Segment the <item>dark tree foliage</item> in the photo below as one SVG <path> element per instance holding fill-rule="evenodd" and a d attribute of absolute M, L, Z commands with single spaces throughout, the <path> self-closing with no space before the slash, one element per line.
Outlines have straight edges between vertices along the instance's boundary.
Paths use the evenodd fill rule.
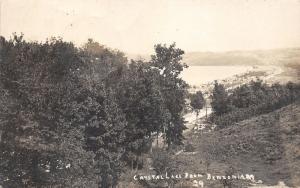
<path fill-rule="evenodd" d="M 142 152 L 147 152 L 147 148 L 144 143 L 146 141 L 150 142 L 146 146 L 152 143 L 150 139 L 152 133 L 157 131 L 161 131 L 163 127 L 168 121 L 170 116 L 165 108 L 163 99 L 157 80 L 159 73 L 157 70 L 151 68 L 148 63 L 142 62 L 138 62 L 132 61 L 129 66 L 118 85 L 118 97 L 120 106 L 125 114 L 128 121 L 127 132 L 126 137 L 126 141 L 128 149 L 133 152 L 139 154 Z M 131 142 L 135 140 L 137 142 Z"/>
<path fill-rule="evenodd" d="M 196 111 L 198 117 L 199 112 L 203 107 L 205 104 L 205 100 L 201 91 L 197 91 L 196 93 L 192 94 L 190 94 L 190 102 L 191 100 L 190 104 L 192 108 Z"/>
<path fill-rule="evenodd" d="M 185 105 L 185 98 L 187 94 L 187 84 L 179 75 L 187 65 L 181 62 L 184 51 L 176 47 L 175 43 L 167 47 L 166 45 L 156 45 L 155 50 L 156 54 L 151 56 L 150 64 L 154 68 L 158 69 L 160 73 L 159 78 L 160 91 L 163 97 L 165 107 L 170 115 L 170 119 L 169 120 L 164 128 L 166 141 L 169 147 L 173 145 L 177 145 L 182 144 L 183 136 L 182 134 L 184 129 L 186 129 L 184 123 L 184 119 L 182 115 L 182 112 Z"/>
<path fill-rule="evenodd" d="M 216 115 L 220 115 L 225 113 L 228 112 L 229 108 L 228 98 L 228 94 L 226 90 L 225 89 L 224 85 L 220 84 L 217 82 L 215 82 L 214 87 L 211 98 L 212 100 L 211 104 L 213 111 Z"/>
<path fill-rule="evenodd" d="M 14 38 L 8 41 L 2 40 L 1 47 L 1 62 L 0 67 L 1 75 L 0 80 L 2 87 L 11 103 L 7 107 L 7 111 L 3 112 L 1 119 L 1 130 L 2 134 L 1 145 L 1 176 L 2 184 L 8 187 L 18 187 L 56 185 L 64 186 L 83 185 L 88 185 L 93 186 L 94 182 L 97 177 L 92 174 L 93 170 L 93 160 L 94 154 L 90 152 L 86 152 L 83 147 L 85 143 L 83 132 L 84 128 L 78 123 L 81 116 L 74 112 L 74 108 L 80 101 L 80 96 L 85 90 L 78 77 L 81 67 L 84 67 L 84 63 L 77 55 L 77 50 L 71 43 L 67 43 L 56 39 L 52 39 L 43 44 L 34 42 L 30 43 L 25 42 L 22 37 L 14 36 Z M 84 159 L 78 162 L 78 158 Z"/>
<path fill-rule="evenodd" d="M 107 187 L 116 186 L 119 177 L 129 156 L 133 153 L 137 156 L 147 152 L 151 146 L 153 133 L 166 131 L 166 139 L 168 144 L 179 144 L 183 138 L 182 132 L 184 128 L 182 114 L 187 83 L 178 77 L 184 66 L 180 63 L 182 52 L 173 45 L 169 47 L 158 45 L 151 62 L 132 62 L 128 64 L 127 59 L 122 52 L 109 49 L 90 39 L 82 48 L 77 48 L 73 44 L 54 38 L 43 43 L 23 41 L 23 36 L 14 36 L 9 40 L 0 37 L 0 161 L 0 185 L 7 187 Z"/>
<path fill-rule="evenodd" d="M 277 83 L 269 86 L 270 85 L 265 84 L 260 80 L 255 80 L 257 81 L 252 81 L 248 84 L 244 84 L 232 90 L 230 94 L 227 94 L 226 100 L 221 100 L 219 103 L 217 100 L 213 100 L 214 104 L 213 107 L 220 106 L 224 106 L 228 108 L 222 113 L 217 113 L 213 114 L 211 118 L 214 122 L 222 127 L 230 125 L 236 122 L 244 120 L 264 113 L 268 113 L 299 100 L 300 88 L 299 84 L 297 84 L 290 82 L 284 85 L 281 85 Z M 224 91 L 224 89 L 221 90 Z"/>
<path fill-rule="evenodd" d="M 25 42 L 22 37 L 14 36 L 13 40 L 7 41 L 3 40 L 1 44 L 1 82 L 4 93 L 1 97 L 6 97 L 11 101 L 1 119 L 1 130 L 2 134 L 1 143 L 1 158 L 3 162 L 1 166 L 1 174 L 4 180 L 3 184 L 9 187 L 38 186 L 91 187 L 106 187 L 111 182 L 115 182 L 121 170 L 120 159 L 124 153 L 122 145 L 125 137 L 124 127 L 127 123 L 123 113 L 119 109 L 112 91 L 107 89 L 99 77 L 90 74 L 90 69 L 95 69 L 96 65 L 91 66 L 94 56 L 87 57 L 88 52 L 75 48 L 72 43 L 66 43 L 61 40 L 53 39 L 43 44 L 34 42 L 30 43 Z M 111 62 L 108 66 L 113 67 Z"/>

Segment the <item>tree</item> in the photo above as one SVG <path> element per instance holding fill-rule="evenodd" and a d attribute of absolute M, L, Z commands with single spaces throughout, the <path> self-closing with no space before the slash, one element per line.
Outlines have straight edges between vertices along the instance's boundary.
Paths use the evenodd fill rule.
<path fill-rule="evenodd" d="M 190 97 L 191 102 L 190 103 L 191 107 L 196 111 L 198 117 L 199 112 L 203 107 L 205 104 L 205 100 L 201 91 L 197 91 L 195 94 L 191 94 Z"/>
<path fill-rule="evenodd" d="M 213 102 L 213 106 L 215 110 L 219 110 L 218 113 L 212 114 L 212 121 L 220 126 L 217 127 L 222 128 L 231 125 L 236 122 L 244 120 L 261 114 L 268 113 L 287 105 L 292 103 L 299 99 L 299 84 L 295 84 L 290 82 L 285 85 L 281 85 L 278 83 L 273 84 L 270 86 L 259 80 L 249 82 L 238 87 L 233 89 L 229 95 L 224 94 L 224 89 L 218 85 L 216 88 L 220 88 L 214 90 L 215 93 Z"/>
<path fill-rule="evenodd" d="M 122 167 L 122 159 L 124 152 L 124 134 L 127 123 L 125 118 L 116 101 L 114 91 L 106 87 L 104 78 L 93 75 L 90 76 L 90 70 L 96 66 L 90 66 L 94 56 L 80 50 L 71 43 L 64 42 L 59 39 L 52 39 L 44 43 L 30 42 L 25 42 L 21 36 L 15 36 L 10 41 L 1 40 L 1 48 L 0 80 L 1 94 L 0 105 L 6 106 L 0 110 L 1 114 L 0 125 L 1 136 L 0 158 L 2 162 L 0 168 L 1 184 L 8 187 L 39 187 L 46 186 L 71 187 L 106 187 L 111 182 L 116 183 Z M 115 66 L 106 66 L 111 69 Z M 114 56 L 114 52 L 108 55 Z"/>
<path fill-rule="evenodd" d="M 144 153 L 148 152 L 151 148 L 152 140 L 152 133 L 157 132 L 162 132 L 162 128 L 167 124 L 169 116 L 168 112 L 165 108 L 163 99 L 157 80 L 159 74 L 158 70 L 151 68 L 149 63 L 140 61 L 132 61 L 124 72 L 121 79 L 113 86 L 116 90 L 117 97 L 120 107 L 124 113 L 128 123 L 126 131 L 126 139 L 125 141 L 126 149 L 132 153 L 128 153 L 128 160 L 133 168 L 133 160 L 135 160 L 136 168 L 138 167 L 138 159 L 134 159 L 131 154 L 133 154 L 137 158 Z"/>
<path fill-rule="evenodd" d="M 73 108 L 79 93 L 82 91 L 82 87 L 79 74 L 79 70 L 84 66 L 78 55 L 78 51 L 73 44 L 64 42 L 62 40 L 52 39 L 43 44 L 35 42 L 29 43 L 23 40 L 22 36 L 15 36 L 9 41 L 5 40 L 1 41 L 1 51 L 0 82 L 7 95 L 6 94 L 9 104 L 5 110 L 3 115 L 3 124 L 1 124 L 1 132 L 5 135 L 1 140 L 1 151 L 0 157 L 3 162 L 0 166 L 3 186 L 12 187 L 38 187 L 51 185 L 56 186 L 70 187 L 77 186 L 82 187 L 86 186 L 91 187 L 96 187 L 97 176 L 94 172 L 94 166 L 93 162 L 94 154 L 84 149 L 84 129 L 80 125 L 76 124 L 79 114 L 74 114 Z M 83 158 L 79 162 L 78 158 Z"/>
<path fill-rule="evenodd" d="M 228 94 L 225 89 L 223 85 L 218 83 L 217 80 L 214 85 L 214 88 L 212 94 L 212 100 L 211 105 L 213 110 L 216 115 L 220 115 L 225 113 L 229 111 L 229 105 Z"/>
<path fill-rule="evenodd" d="M 184 51 L 180 49 L 175 47 L 175 43 L 168 47 L 164 45 L 159 44 L 155 46 L 155 55 L 152 55 L 150 63 L 153 68 L 159 70 L 160 74 L 158 78 L 158 82 L 160 87 L 160 91 L 163 97 L 165 107 L 170 115 L 170 119 L 169 120 L 164 128 L 165 132 L 165 138 L 169 148 L 173 145 L 177 145 L 182 144 L 183 136 L 182 134 L 184 129 L 186 129 L 184 123 L 184 119 L 182 115 L 182 112 L 185 105 L 185 97 L 187 93 L 187 85 L 185 81 L 180 78 L 180 74 L 187 65 L 181 62 Z"/>
<path fill-rule="evenodd" d="M 175 47 L 175 43 L 169 47 L 159 45 L 155 47 L 156 53 L 150 62 L 131 62 L 129 65 L 123 53 L 105 47 L 91 40 L 81 48 L 75 47 L 73 43 L 53 38 L 43 43 L 35 42 L 26 42 L 22 36 L 14 35 L 10 41 L 0 37 L 0 157 L 0 184 L 6 187 L 43 187 L 47 186 L 62 187 L 104 187 L 115 186 L 129 155 L 133 154 L 138 157 L 143 153 L 147 152 L 151 146 L 153 133 L 165 132 L 165 138 L 168 145 L 181 144 L 183 137 L 182 132 L 185 128 L 182 113 L 185 102 L 187 84 L 178 76 L 185 66 L 180 62 L 183 51 Z"/>

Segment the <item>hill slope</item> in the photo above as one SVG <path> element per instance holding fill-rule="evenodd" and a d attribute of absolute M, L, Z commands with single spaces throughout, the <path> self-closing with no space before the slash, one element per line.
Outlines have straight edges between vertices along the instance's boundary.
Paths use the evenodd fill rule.
<path fill-rule="evenodd" d="M 256 180 L 262 180 L 264 184 L 270 184 L 275 185 L 280 181 L 284 181 L 287 185 L 300 186 L 300 103 L 285 107 L 274 112 L 243 121 L 239 123 L 223 129 L 200 135 L 200 134 L 190 133 L 186 140 L 195 147 L 196 155 L 179 155 L 175 157 L 178 165 L 178 170 L 183 171 L 201 171 L 202 173 L 223 174 L 230 169 L 234 173 L 239 173 L 244 174 L 246 173 L 255 175 Z M 222 187 L 221 182 L 215 183 L 209 187 Z"/>

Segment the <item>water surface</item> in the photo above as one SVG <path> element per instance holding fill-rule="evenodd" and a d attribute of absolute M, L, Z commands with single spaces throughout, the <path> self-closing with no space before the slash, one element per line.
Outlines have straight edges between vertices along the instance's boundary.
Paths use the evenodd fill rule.
<path fill-rule="evenodd" d="M 189 66 L 188 68 L 183 71 L 181 75 L 182 77 L 188 84 L 197 86 L 205 83 L 214 81 L 215 80 L 221 80 L 230 77 L 235 76 L 233 75 L 244 73 L 250 70 L 251 70 L 251 66 Z"/>

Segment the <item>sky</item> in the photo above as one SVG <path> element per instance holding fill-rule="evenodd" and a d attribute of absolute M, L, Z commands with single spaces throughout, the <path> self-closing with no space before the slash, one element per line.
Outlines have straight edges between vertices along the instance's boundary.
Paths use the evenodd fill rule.
<path fill-rule="evenodd" d="M 92 38 L 102 44 L 112 48 L 119 49 L 127 53 L 140 54 L 148 54 L 153 52 L 153 46 L 158 43 L 169 43 L 176 42 L 177 46 L 187 52 L 202 51 L 222 51 L 266 49 L 300 47 L 300 0 L 0 0 L 2 5 L 0 23 L 1 27 L 0 34 L 8 38 L 15 32 L 24 34 L 27 40 L 43 41 L 52 36 L 59 36 L 68 41 L 72 41 L 79 46 L 85 43 L 88 38 Z"/>

